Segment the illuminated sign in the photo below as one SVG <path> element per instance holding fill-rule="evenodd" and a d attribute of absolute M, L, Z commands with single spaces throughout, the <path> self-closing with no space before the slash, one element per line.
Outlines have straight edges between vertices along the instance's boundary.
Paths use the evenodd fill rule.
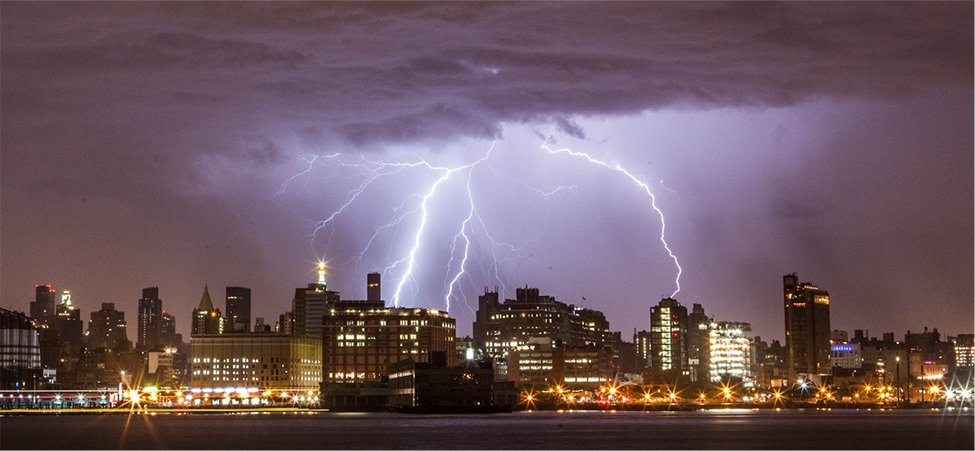
<path fill-rule="evenodd" d="M 832 347 L 832 351 L 835 352 L 853 352 L 853 346 L 849 345 L 835 345 L 833 346 Z"/>

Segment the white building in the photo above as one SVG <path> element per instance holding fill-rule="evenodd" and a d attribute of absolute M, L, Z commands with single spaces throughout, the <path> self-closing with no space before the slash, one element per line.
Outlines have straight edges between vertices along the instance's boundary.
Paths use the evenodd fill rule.
<path fill-rule="evenodd" d="M 740 379 L 747 385 L 752 384 L 751 360 L 750 331 L 750 324 L 737 322 L 720 322 L 710 324 L 710 380 L 717 382 L 729 377 Z"/>

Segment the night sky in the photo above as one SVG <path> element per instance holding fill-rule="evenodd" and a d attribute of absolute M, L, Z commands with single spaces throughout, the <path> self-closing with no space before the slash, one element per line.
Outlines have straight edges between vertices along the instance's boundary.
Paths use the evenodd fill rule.
<path fill-rule="evenodd" d="M 646 191 L 616 167 L 646 183 L 666 221 L 665 240 L 683 268 L 676 298 L 687 306 L 698 302 L 717 320 L 750 322 L 762 339 L 783 339 L 782 276 L 792 272 L 830 292 L 833 329 L 868 329 L 871 335 L 935 327 L 951 335 L 973 331 L 973 171 L 973 3 L 940 3 L 489 3 L 16 3 L 0 3 L 0 304 L 27 312 L 36 283 L 70 291 L 85 320 L 106 301 L 125 311 L 135 341 L 136 306 L 143 287 L 159 286 L 164 309 L 177 316 L 178 330 L 188 339 L 190 314 L 208 283 L 216 306 L 224 310 L 224 286 L 252 287 L 252 315 L 273 324 L 289 307 L 295 288 L 314 281 L 317 260 L 328 260 L 329 287 L 348 299 L 364 299 L 366 272 L 383 271 L 383 297 L 391 302 L 401 281 L 400 305 L 443 309 L 454 278 L 450 307 L 461 335 L 470 333 L 478 294 L 498 285 L 511 298 L 517 286 L 531 285 L 559 300 L 604 311 L 614 330 L 647 329 L 649 305 L 676 291 L 677 267 L 660 240 L 661 221 Z M 589 155 L 609 167 L 542 145 Z"/>

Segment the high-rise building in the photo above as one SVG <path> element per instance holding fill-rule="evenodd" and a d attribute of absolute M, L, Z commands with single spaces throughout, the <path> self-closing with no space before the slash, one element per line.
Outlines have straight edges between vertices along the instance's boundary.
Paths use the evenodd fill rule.
<path fill-rule="evenodd" d="M 658 305 L 651 307 L 650 321 L 651 325 L 651 357 L 650 368 L 656 372 L 677 370 L 683 375 L 689 375 L 688 364 L 688 326 L 687 309 L 675 299 L 668 297 L 661 300 Z"/>
<path fill-rule="evenodd" d="M 368 273 L 367 276 L 367 301 L 381 301 L 381 273 Z"/>
<path fill-rule="evenodd" d="M 74 306 L 69 291 L 63 291 L 61 303 L 57 307 L 57 330 L 59 331 L 61 340 L 68 342 L 69 352 L 72 358 L 80 356 L 81 351 L 84 347 L 84 324 L 81 318 L 81 310 Z"/>
<path fill-rule="evenodd" d="M 795 380 L 800 377 L 817 379 L 821 376 L 831 374 L 831 365 L 830 358 L 831 352 L 830 337 L 831 333 L 829 311 L 829 293 L 809 283 L 800 283 L 796 272 L 783 277 L 784 289 L 786 344 L 789 355 L 790 379 Z"/>
<path fill-rule="evenodd" d="M 753 383 L 750 332 L 750 324 L 737 322 L 719 322 L 710 324 L 710 380 L 714 382 L 730 380 L 743 382 L 747 387 Z"/>
<path fill-rule="evenodd" d="M 293 334 L 300 336 L 307 335 L 321 338 L 322 330 L 322 320 L 330 305 L 338 302 L 341 293 L 327 290 L 326 279 L 326 271 L 324 263 L 319 263 L 318 279 L 317 283 L 309 283 L 307 288 L 297 288 L 292 303 L 292 310 L 294 317 L 294 325 Z"/>
<path fill-rule="evenodd" d="M 688 316 L 688 365 L 691 372 L 692 381 L 704 381 L 709 380 L 710 376 L 709 362 L 710 352 L 710 325 L 712 321 L 707 317 L 701 304 L 693 304 L 692 311 Z"/>
<path fill-rule="evenodd" d="M 160 342 L 164 348 L 177 348 L 183 344 L 182 335 L 176 332 L 176 320 L 175 316 L 170 314 L 163 310 L 161 315 L 160 334 Z"/>
<path fill-rule="evenodd" d="M 160 340 L 162 316 L 162 302 L 159 298 L 159 291 L 158 287 L 149 287 L 143 289 L 143 295 L 138 301 L 138 319 L 137 342 L 136 349 L 142 351 L 150 350 L 155 348 L 160 344 Z"/>
<path fill-rule="evenodd" d="M 88 328 L 88 345 L 90 349 L 107 348 L 111 349 L 116 347 L 116 341 L 128 341 L 126 323 L 124 316 L 124 312 L 116 310 L 114 303 L 102 303 L 101 310 L 97 311 L 91 313 Z"/>
<path fill-rule="evenodd" d="M 227 329 L 236 332 L 250 332 L 251 307 L 251 289 L 243 287 L 226 287 L 226 297 Z"/>
<path fill-rule="evenodd" d="M 56 291 L 48 284 L 43 285 L 36 285 L 35 301 L 30 302 L 30 316 L 37 321 L 38 326 L 45 326 L 52 322 L 48 319 L 56 316 Z"/>
<path fill-rule="evenodd" d="M 194 320 L 191 335 L 219 334 L 224 332 L 224 321 L 220 310 L 214 308 L 209 294 L 207 285 L 206 285 L 198 308 L 194 309 L 192 314 Z"/>
<path fill-rule="evenodd" d="M 651 333 L 648 331 L 640 331 L 638 332 L 634 331 L 634 342 L 636 346 L 637 362 L 638 369 L 647 368 L 651 362 Z"/>
<path fill-rule="evenodd" d="M 487 292 L 479 298 L 479 306 L 474 327 L 474 341 L 476 346 L 483 346 L 484 351 L 491 357 L 503 357 L 506 352 L 528 343 L 531 338 L 549 337 L 555 346 L 579 347 L 586 346 L 604 347 L 613 345 L 615 341 L 608 322 L 602 312 L 570 305 L 557 301 L 552 296 L 540 295 L 537 288 L 526 287 L 516 289 L 516 299 L 508 299 L 503 303 L 498 302 L 500 295 L 496 292 Z"/>

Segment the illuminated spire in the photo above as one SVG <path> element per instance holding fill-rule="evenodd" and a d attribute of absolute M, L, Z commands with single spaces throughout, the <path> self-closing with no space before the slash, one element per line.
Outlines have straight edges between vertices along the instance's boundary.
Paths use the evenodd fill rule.
<path fill-rule="evenodd" d="M 319 262 L 318 277 L 318 284 L 325 285 L 326 285 L 326 274 L 325 263 L 323 262 Z"/>
<path fill-rule="evenodd" d="M 67 291 L 63 291 L 61 304 L 69 308 L 73 308 L 70 291 L 65 290 Z"/>

